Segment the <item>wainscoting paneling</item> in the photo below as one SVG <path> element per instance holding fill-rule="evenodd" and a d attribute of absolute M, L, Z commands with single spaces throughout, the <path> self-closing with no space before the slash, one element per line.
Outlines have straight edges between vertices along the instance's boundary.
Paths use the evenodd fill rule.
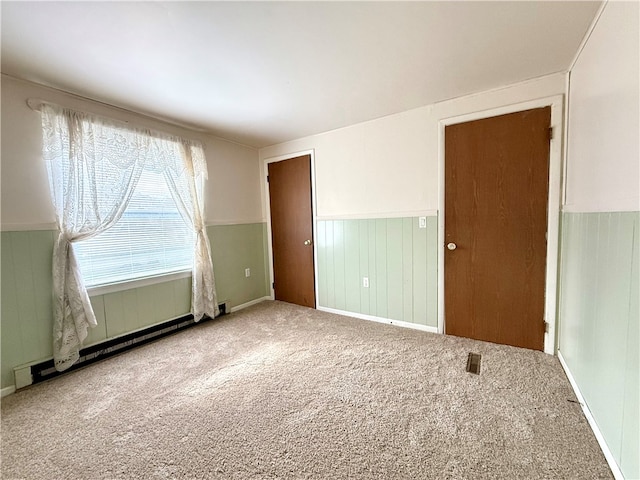
<path fill-rule="evenodd" d="M 638 394 L 640 387 L 638 325 L 639 270 L 640 212 L 616 213 L 564 213 L 562 224 L 562 249 L 559 348 L 610 450 L 626 478 L 640 478 L 637 452 L 640 448 L 638 437 L 640 426 Z"/>
<path fill-rule="evenodd" d="M 317 221 L 318 301 L 319 306 L 436 327 L 437 323 L 437 216 L 427 217 L 427 227 L 420 229 L 418 217 L 398 218 L 332 220 Z M 363 286 L 364 276 L 369 280 L 369 288 Z"/>
<path fill-rule="evenodd" d="M 265 257 L 267 252 L 264 248 L 266 233 L 266 223 L 208 226 L 207 230 L 211 245 L 217 291 L 219 301 L 230 301 L 232 306 L 237 306 L 268 295 L 270 291 L 265 289 L 267 284 L 265 280 L 268 275 L 265 269 Z M 245 277 L 245 268 L 250 268 L 251 276 Z"/>
<path fill-rule="evenodd" d="M 52 254 L 56 231 L 3 231 L 0 238 L 1 244 L 1 388 L 14 385 L 13 367 L 52 357 Z M 191 301 L 191 277 L 90 297 L 98 324 L 91 330 L 83 345 L 87 346 L 189 313 Z M 219 299 L 228 301 L 236 306 L 268 295 L 265 267 L 265 254 L 266 223 L 208 227 Z M 247 278 L 244 273 L 245 268 L 251 268 L 251 276 Z"/>
<path fill-rule="evenodd" d="M 14 384 L 13 367 L 30 361 L 52 356 L 52 289 L 51 285 L 52 271 L 52 254 L 55 237 L 53 231 L 22 231 L 18 232 L 2 232 L 0 238 L 1 259 L 1 328 L 1 383 L 2 388 L 8 387 Z"/>

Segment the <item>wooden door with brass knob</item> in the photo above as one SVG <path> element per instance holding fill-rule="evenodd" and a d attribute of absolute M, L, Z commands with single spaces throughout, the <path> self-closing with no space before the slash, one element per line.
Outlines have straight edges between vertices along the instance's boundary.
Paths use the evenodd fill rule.
<path fill-rule="evenodd" d="M 311 183 L 311 155 L 302 156 L 268 164 L 268 179 L 270 206 L 275 299 L 304 306 L 315 308 L 315 286 L 313 240 L 312 194 Z"/>
<path fill-rule="evenodd" d="M 547 107 L 447 126 L 445 130 L 445 312 L 445 333 L 458 336 L 540 350 L 544 347 L 544 316 L 548 190 L 551 108 Z"/>

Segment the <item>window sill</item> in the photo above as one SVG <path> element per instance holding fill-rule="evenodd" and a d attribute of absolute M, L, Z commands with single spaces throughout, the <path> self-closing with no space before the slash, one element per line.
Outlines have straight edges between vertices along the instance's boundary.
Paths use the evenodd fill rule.
<path fill-rule="evenodd" d="M 87 292 L 90 297 L 123 291 L 171 281 L 191 277 L 193 272 L 190 270 L 184 270 L 186 271 L 181 271 L 130 280 L 108 284 L 99 285 L 87 287 Z"/>

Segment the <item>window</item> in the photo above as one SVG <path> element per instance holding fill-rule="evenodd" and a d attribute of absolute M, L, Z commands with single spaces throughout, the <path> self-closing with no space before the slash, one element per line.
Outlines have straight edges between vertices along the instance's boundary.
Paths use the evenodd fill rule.
<path fill-rule="evenodd" d="M 75 251 L 87 287 L 109 284 L 192 269 L 195 240 L 193 230 L 185 222 L 177 209 L 162 172 L 144 169 L 129 203 L 123 215 L 113 227 L 91 239 L 75 242 Z"/>
<path fill-rule="evenodd" d="M 192 270 L 191 311 L 196 322 L 206 315 L 213 318 L 219 313 L 209 244 L 203 219 L 203 183 L 207 178 L 206 161 L 202 144 L 171 135 L 133 127 L 116 121 L 29 99 L 28 104 L 41 112 L 43 135 L 43 157 L 49 176 L 52 200 L 59 232 L 53 251 L 53 350 L 55 367 L 59 372 L 69 368 L 79 357 L 80 348 L 89 328 L 98 324 L 85 287 L 110 284 L 184 270 Z M 71 252 L 78 262 L 71 262 Z"/>

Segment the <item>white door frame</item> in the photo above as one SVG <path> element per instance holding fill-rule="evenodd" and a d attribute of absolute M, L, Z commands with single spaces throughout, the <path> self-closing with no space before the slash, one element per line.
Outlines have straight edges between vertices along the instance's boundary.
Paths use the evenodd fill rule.
<path fill-rule="evenodd" d="M 273 254 L 270 205 L 269 185 L 267 180 L 268 174 L 268 164 L 295 158 L 306 155 L 310 155 L 311 161 L 311 188 L 312 204 L 313 254 L 314 286 L 314 298 L 315 296 L 314 308 L 318 308 L 318 280 L 317 257 L 317 246 L 316 205 L 316 197 L 315 154 L 315 149 L 306 150 L 267 158 L 263 160 L 264 189 L 265 209 L 266 213 L 268 252 L 270 287 L 270 299 L 275 299 L 273 261 Z"/>
<path fill-rule="evenodd" d="M 557 347 L 556 335 L 557 279 L 559 260 L 559 243 L 562 178 L 563 163 L 562 158 L 563 120 L 563 94 L 524 102 L 439 120 L 438 147 L 439 190 L 438 207 L 439 211 L 438 222 L 438 333 L 444 333 L 445 325 L 445 313 L 444 309 L 445 299 L 444 269 L 445 239 L 444 235 L 445 215 L 445 142 L 445 127 L 451 125 L 547 106 L 551 106 L 551 124 L 554 133 L 550 145 L 548 206 L 547 247 L 545 283 L 545 300 L 544 319 L 549 325 L 544 337 L 544 353 L 555 354 Z"/>

